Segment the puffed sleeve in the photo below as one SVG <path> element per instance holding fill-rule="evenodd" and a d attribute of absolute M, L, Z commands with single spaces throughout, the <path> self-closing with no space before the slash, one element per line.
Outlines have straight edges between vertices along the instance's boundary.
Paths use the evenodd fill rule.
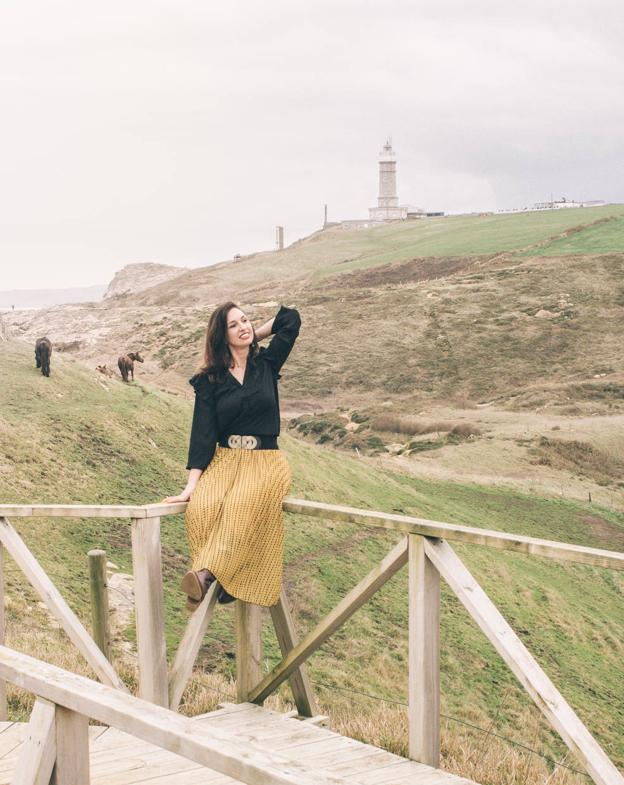
<path fill-rule="evenodd" d="M 275 374 L 277 374 L 289 355 L 298 336 L 301 323 L 301 319 L 298 311 L 293 308 L 288 308 L 282 305 L 275 317 L 272 328 L 273 337 L 269 345 L 264 351 L 262 355 L 271 365 Z"/>
<path fill-rule="evenodd" d="M 195 400 L 189 447 L 187 469 L 198 468 L 204 470 L 213 458 L 216 448 L 218 434 L 216 416 L 216 410 L 213 389 L 205 375 L 197 374 L 188 381 L 195 388 Z"/>

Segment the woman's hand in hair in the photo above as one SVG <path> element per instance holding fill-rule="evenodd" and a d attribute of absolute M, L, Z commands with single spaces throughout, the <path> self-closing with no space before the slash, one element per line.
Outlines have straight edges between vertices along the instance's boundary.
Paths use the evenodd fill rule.
<path fill-rule="evenodd" d="M 259 342 L 264 339 L 270 336 L 272 331 L 273 322 L 275 317 L 273 317 L 263 324 L 254 329 L 256 340 Z"/>

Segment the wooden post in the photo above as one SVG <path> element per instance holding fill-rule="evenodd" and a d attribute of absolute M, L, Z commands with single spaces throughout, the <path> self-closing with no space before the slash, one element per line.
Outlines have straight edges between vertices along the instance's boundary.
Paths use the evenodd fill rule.
<path fill-rule="evenodd" d="M 424 537 L 417 535 L 409 534 L 409 569 L 409 679 L 408 694 L 409 758 L 438 769 L 440 750 L 440 700 L 439 645 L 440 582 L 438 571 L 426 554 Z"/>
<path fill-rule="evenodd" d="M 51 779 L 56 758 L 56 709 L 55 704 L 40 698 L 36 698 L 20 751 L 11 785 L 51 785 Z"/>
<path fill-rule="evenodd" d="M 261 664 L 262 656 L 261 628 L 262 622 L 260 606 L 237 600 L 236 605 L 236 661 L 237 683 L 237 701 L 242 702 L 248 701 L 251 688 L 258 684 L 262 676 Z"/>
<path fill-rule="evenodd" d="M 550 723 L 558 732 L 573 754 L 585 767 L 597 785 L 624 785 L 624 779 L 604 751 L 547 676 L 451 547 L 445 540 L 427 540 L 425 546 L 427 555 L 474 620 L 515 675 Z"/>
<path fill-rule="evenodd" d="M 139 697 L 161 706 L 168 707 L 168 680 L 164 626 L 164 602 L 162 572 L 160 528 L 160 518 L 132 518 L 132 549 L 134 581 L 135 610 L 139 667 Z"/>
<path fill-rule="evenodd" d="M 4 547 L 0 542 L 0 645 L 5 645 L 5 616 L 4 601 L 5 593 L 4 570 Z M 8 717 L 7 710 L 6 683 L 4 680 L 0 680 L 0 721 L 6 721 Z"/>
<path fill-rule="evenodd" d="M 54 785 L 90 785 L 89 756 L 88 717 L 58 705 L 56 709 L 56 763 L 54 771 Z"/>
<path fill-rule="evenodd" d="M 88 552 L 90 584 L 90 592 L 93 636 L 96 643 L 107 659 L 111 662 L 111 644 L 108 588 L 106 570 L 107 559 L 105 551 L 97 549 Z"/>
<path fill-rule="evenodd" d="M 270 606 L 270 611 L 282 656 L 286 657 L 298 643 L 297 635 L 291 615 L 285 591 L 283 587 L 277 605 Z M 299 668 L 293 671 L 289 678 L 290 685 L 299 714 L 303 716 L 312 717 L 319 713 L 306 671 L 306 666 L 302 663 Z"/>
<path fill-rule="evenodd" d="M 0 516 L 0 541 L 51 612 L 65 631 L 72 642 L 83 655 L 100 680 L 123 691 L 128 691 L 124 684 L 73 611 L 69 607 L 51 580 L 7 519 Z"/>
<path fill-rule="evenodd" d="M 177 711 L 186 686 L 192 674 L 192 670 L 212 615 L 220 586 L 215 580 L 200 605 L 193 613 L 178 647 L 170 673 L 169 680 L 169 708 L 173 711 Z"/>

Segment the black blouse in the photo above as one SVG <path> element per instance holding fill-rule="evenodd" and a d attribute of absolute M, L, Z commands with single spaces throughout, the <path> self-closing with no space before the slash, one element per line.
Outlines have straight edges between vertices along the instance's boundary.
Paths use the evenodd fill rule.
<path fill-rule="evenodd" d="M 275 318 L 272 328 L 273 337 L 267 347 L 260 347 L 255 358 L 247 363 L 242 385 L 229 370 L 223 383 L 210 382 L 205 373 L 194 375 L 189 381 L 194 387 L 196 396 L 191 430 L 187 469 L 198 468 L 204 470 L 213 458 L 216 448 L 217 441 L 225 442 L 230 434 L 250 434 L 262 436 L 278 436 L 280 431 L 280 418 L 277 380 L 281 377 L 279 371 L 287 358 L 299 333 L 301 321 L 298 310 L 281 306 Z"/>

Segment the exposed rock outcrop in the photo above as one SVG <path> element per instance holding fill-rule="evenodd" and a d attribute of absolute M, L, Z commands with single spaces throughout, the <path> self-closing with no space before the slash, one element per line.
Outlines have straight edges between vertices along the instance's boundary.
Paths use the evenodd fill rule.
<path fill-rule="evenodd" d="M 186 272 L 188 268 L 177 267 L 169 265 L 154 263 L 134 263 L 125 266 L 115 274 L 104 295 L 104 299 L 140 292 L 172 279 Z"/>

